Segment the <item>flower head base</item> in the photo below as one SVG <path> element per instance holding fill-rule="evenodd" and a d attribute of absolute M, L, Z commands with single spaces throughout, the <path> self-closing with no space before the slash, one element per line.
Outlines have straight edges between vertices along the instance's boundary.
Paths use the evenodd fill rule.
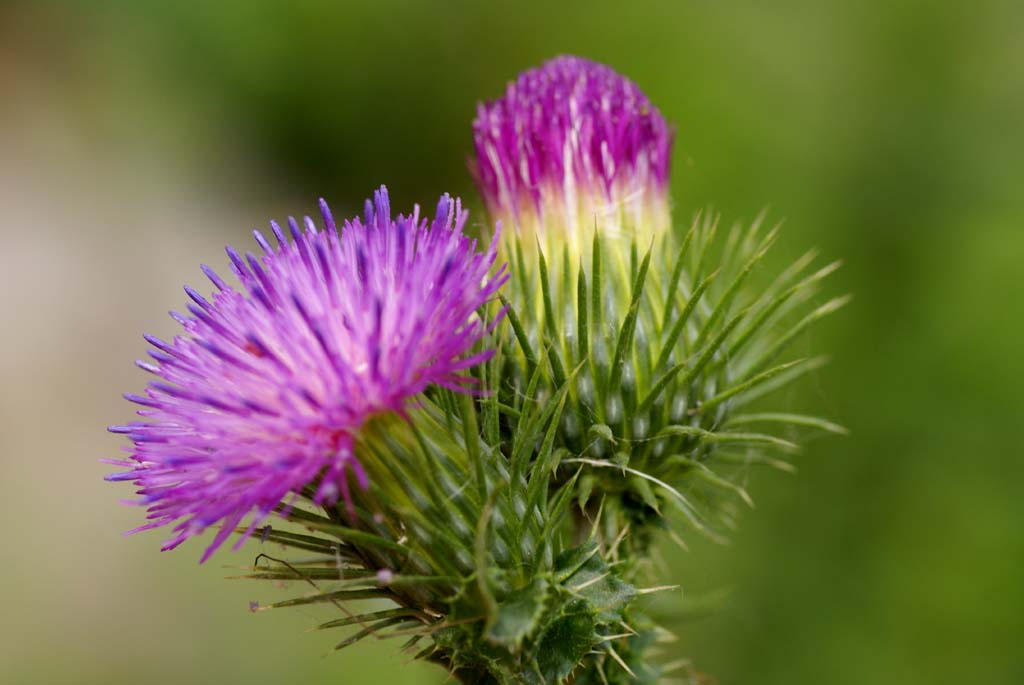
<path fill-rule="evenodd" d="M 202 268 L 218 290 L 209 301 L 188 287 L 190 317 L 173 313 L 187 333 L 168 343 L 148 335 L 155 363 L 139 362 L 139 366 L 159 377 L 142 396 L 128 395 L 146 421 L 110 428 L 132 439 L 131 460 L 112 462 L 131 469 L 107 478 L 133 481 L 140 487 L 138 504 L 148 507 L 150 522 L 137 531 L 177 523 L 166 550 L 216 524 L 223 526 L 202 558 L 207 559 L 241 523 L 251 532 L 292 495 L 311 485 L 319 503 L 348 497 L 350 473 L 365 488 L 365 474 L 351 451 L 354 437 L 368 418 L 381 413 L 403 413 L 411 399 L 433 384 L 467 392 L 472 380 L 463 372 L 491 355 L 477 346 L 488 331 L 475 313 L 505 283 L 504 269 L 489 277 L 496 255 L 494 242 L 484 253 L 462 231 L 467 217 L 458 200 L 442 196 L 433 221 L 421 220 L 418 207 L 408 216 L 392 217 L 385 187 L 366 205 L 365 220 L 351 219 L 339 232 L 326 204 L 321 202 L 325 231 L 306 218 L 304 232 L 295 220 L 289 220 L 291 238 L 274 222 L 275 246 L 256 231 L 263 256 L 227 251 L 243 290 L 234 289 L 207 267 Z"/>
<path fill-rule="evenodd" d="M 505 97 L 480 105 L 473 128 L 476 153 L 475 174 L 491 215 L 512 223 L 520 237 L 535 232 L 544 248 L 569 242 L 571 249 L 585 245 L 595 222 L 602 232 L 653 235 L 669 226 L 667 189 L 673 133 L 659 112 L 635 84 L 609 67 L 579 57 L 561 56 L 522 74 L 508 86 Z"/>

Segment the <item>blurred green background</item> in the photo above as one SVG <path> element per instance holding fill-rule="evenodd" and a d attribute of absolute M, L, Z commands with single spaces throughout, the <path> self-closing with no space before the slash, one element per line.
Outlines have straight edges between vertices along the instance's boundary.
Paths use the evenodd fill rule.
<path fill-rule="evenodd" d="M 610 64 L 636 80 L 677 128 L 673 189 L 679 221 L 710 205 L 730 220 L 749 220 L 763 207 L 787 221 L 772 269 L 811 246 L 845 262 L 829 293 L 854 292 L 854 304 L 806 336 L 800 347 L 832 354 L 833 362 L 780 400 L 784 408 L 815 411 L 849 425 L 851 437 L 814 441 L 799 459 L 799 474 L 758 473 L 751 488 L 758 503 L 727 548 L 695 542 L 687 555 L 665 549 L 686 593 L 729 592 L 719 613 L 677 627 L 680 639 L 670 648 L 725 684 L 1024 683 L 1024 453 L 1024 360 L 1024 13 L 1019 2 L 747 2 L 581 3 L 126 3 L 0 3 L 0 273 L 5 313 L 0 329 L 0 509 L 4 523 L 4 562 L 0 566 L 0 681 L 7 683 L 441 683 L 441 670 L 406 662 L 393 643 L 373 643 L 331 656 L 335 635 L 303 633 L 320 616 L 311 610 L 249 615 L 246 602 L 275 596 L 265 586 L 222 579 L 250 556 L 226 554 L 198 568 L 199 544 L 160 556 L 160 533 L 121 538 L 141 512 L 115 504 L 131 491 L 102 483 L 101 456 L 116 456 L 121 443 L 102 428 L 129 415 L 118 394 L 145 382 L 130 362 L 144 353 L 143 331 L 170 335 L 175 325 L 162 312 L 182 305 L 181 282 L 200 284 L 199 261 L 224 267 L 222 244 L 249 245 L 251 227 L 311 209 L 322 194 L 345 216 L 379 183 L 389 184 L 396 207 L 432 202 L 442 190 L 460 194 L 480 207 L 464 164 L 476 101 L 496 96 L 517 72 L 561 52 L 578 53 Z"/>

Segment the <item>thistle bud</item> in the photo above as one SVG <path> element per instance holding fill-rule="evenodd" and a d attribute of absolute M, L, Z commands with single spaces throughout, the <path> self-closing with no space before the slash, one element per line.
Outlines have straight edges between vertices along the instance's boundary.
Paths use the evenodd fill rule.
<path fill-rule="evenodd" d="M 672 132 L 658 111 L 632 82 L 607 67 L 576 57 L 561 57 L 520 75 L 500 99 L 481 105 L 474 126 L 476 179 L 492 217 L 515 227 L 502 241 L 514 275 L 504 293 L 515 336 L 502 358 L 516 394 L 533 392 L 542 401 L 567 388 L 567 400 L 556 442 L 574 457 L 562 461 L 561 478 L 569 479 L 577 468 L 591 471 L 577 495 L 587 517 L 601 513 L 609 546 L 627 527 L 631 534 L 615 546 L 627 568 L 640 564 L 664 513 L 673 511 L 711 537 L 732 520 L 731 498 L 750 499 L 739 484 L 745 463 L 780 463 L 762 454 L 763 450 L 792 450 L 792 442 L 742 427 L 749 423 L 791 423 L 789 416 L 775 412 L 743 416 L 739 410 L 756 398 L 814 368 L 815 360 L 783 361 L 780 357 L 801 330 L 843 302 L 834 300 L 808 315 L 800 313 L 834 264 L 805 276 L 811 258 L 802 259 L 767 287 L 751 287 L 751 277 L 775 239 L 776 231 L 763 232 L 759 220 L 746 230 L 737 227 L 721 238 L 716 217 L 698 217 L 687 232 L 672 230 L 667 193 Z"/>
<path fill-rule="evenodd" d="M 550 260 L 559 258 L 565 245 L 572 254 L 580 254 L 589 244 L 595 227 L 604 234 L 645 243 L 669 227 L 667 184 L 673 135 L 665 120 L 636 84 L 606 66 L 579 57 L 561 56 L 525 72 L 509 85 L 503 97 L 480 105 L 473 126 L 476 157 L 473 169 L 490 215 L 512 228 L 507 239 L 518 238 L 527 249 L 538 243 Z"/>

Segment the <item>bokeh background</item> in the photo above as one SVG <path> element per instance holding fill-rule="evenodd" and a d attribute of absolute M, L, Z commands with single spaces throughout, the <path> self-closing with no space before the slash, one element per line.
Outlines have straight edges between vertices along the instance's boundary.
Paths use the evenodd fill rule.
<path fill-rule="evenodd" d="M 222 579 L 251 556 L 226 555 L 198 568 L 198 544 L 160 556 L 159 533 L 123 539 L 140 512 L 115 504 L 130 488 L 103 484 L 100 457 L 116 455 L 121 443 L 102 429 L 129 414 L 119 394 L 145 382 L 130 362 L 143 354 L 142 332 L 173 333 L 166 310 L 182 306 L 181 283 L 201 284 L 200 260 L 224 268 L 223 244 L 249 245 L 251 227 L 312 209 L 321 194 L 346 216 L 382 181 L 402 208 L 452 190 L 480 207 L 464 165 L 476 101 L 497 95 L 516 72 L 561 52 L 577 53 L 609 63 L 636 80 L 678 128 L 672 188 L 680 221 L 711 205 L 728 220 L 748 221 L 762 208 L 787 221 L 773 269 L 812 245 L 845 262 L 827 294 L 855 293 L 853 305 L 803 338 L 801 347 L 832 354 L 832 363 L 781 400 L 785 408 L 815 410 L 850 426 L 850 438 L 812 441 L 799 459 L 799 474 L 758 473 L 751 488 L 758 503 L 726 548 L 694 541 L 688 554 L 665 552 L 688 595 L 726 597 L 716 613 L 675 626 L 681 639 L 671 648 L 726 685 L 1024 683 L 1024 459 L 1021 430 L 1024 425 L 1024 15 L 1018 2 L 823 2 L 812 0 L 653 3 L 295 2 L 156 3 L 0 3 L 0 439 L 3 558 L 0 570 L 0 681 L 7 683 L 441 683 L 443 672 L 407 661 L 392 643 L 371 643 L 330 655 L 336 635 L 304 633 L 320 616 L 311 610 L 248 614 L 247 603 L 276 593 L 261 585 Z"/>

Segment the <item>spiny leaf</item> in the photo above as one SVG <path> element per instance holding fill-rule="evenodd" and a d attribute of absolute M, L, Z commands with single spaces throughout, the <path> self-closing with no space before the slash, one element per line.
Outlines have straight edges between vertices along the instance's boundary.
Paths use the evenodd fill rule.
<path fill-rule="evenodd" d="M 577 469 L 573 476 L 566 481 L 549 501 L 548 506 L 548 511 L 540 539 L 548 540 L 566 512 L 572 500 L 572 495 L 577 493 L 576 485 L 581 469 Z"/>
<path fill-rule="evenodd" d="M 602 622 L 616 621 L 622 619 L 621 612 L 637 594 L 634 587 L 624 582 L 612 571 L 598 553 L 588 557 L 562 585 L 572 594 L 585 600 L 591 610 L 596 611 L 598 620 Z"/>
<path fill-rule="evenodd" d="M 756 388 L 750 390 L 733 400 L 734 406 L 742 406 L 791 383 L 806 374 L 822 367 L 828 362 L 828 356 L 819 356 L 804 361 L 781 373 L 774 378 Z"/>
<path fill-rule="evenodd" d="M 680 457 L 673 461 L 678 464 L 685 464 L 690 467 L 694 475 L 715 487 L 736 493 L 747 505 L 753 508 L 754 504 L 746 490 L 735 483 L 731 482 L 715 473 L 707 466 L 695 460 L 682 457 Z M 767 436 L 757 436 L 760 437 L 769 437 Z"/>
<path fill-rule="evenodd" d="M 713 356 L 721 347 L 730 334 L 746 314 L 746 309 L 733 317 L 722 329 L 711 343 L 703 350 L 701 355 L 698 359 L 682 378 L 681 383 L 687 384 L 704 369 Z M 674 366 L 667 371 L 659 378 L 638 405 L 636 413 L 641 414 L 649 409 L 653 403 L 680 371 L 686 367 L 685 362 Z"/>
<path fill-rule="evenodd" d="M 602 243 L 600 239 L 600 233 L 595 229 L 592 248 L 592 270 L 591 277 L 593 285 L 591 296 L 591 318 L 596 329 L 599 330 L 603 317 L 602 307 L 603 305 L 603 295 L 604 279 L 602 271 L 603 267 L 602 262 Z"/>
<path fill-rule="evenodd" d="M 611 389 L 617 388 L 621 380 L 623 364 L 631 352 L 634 333 L 645 281 L 650 263 L 651 253 L 650 248 L 643 258 L 633 285 L 631 301 L 627 314 L 620 328 L 614 353 L 612 366 L 609 376 L 607 387 Z"/>
<path fill-rule="evenodd" d="M 537 363 L 537 360 L 525 330 L 522 325 L 514 308 L 504 295 L 499 295 L 499 299 L 506 311 L 506 315 L 513 330 L 516 339 L 525 358 L 527 365 L 527 376 L 533 375 L 533 370 Z"/>
<path fill-rule="evenodd" d="M 700 218 L 699 214 L 688 230 L 678 251 L 672 273 L 668 284 L 667 284 L 665 305 L 661 320 L 661 325 L 662 331 L 667 326 L 675 301 L 675 293 L 678 287 L 685 264 L 684 258 L 694 235 Z"/>
<path fill-rule="evenodd" d="M 424 421 L 414 421 L 409 424 L 418 445 L 418 452 L 409 450 L 418 456 L 422 468 L 423 480 L 442 509 L 454 514 L 451 518 L 459 526 L 459 521 L 456 516 L 461 517 L 461 523 L 468 527 L 474 524 L 476 511 L 472 505 L 471 496 L 464 491 L 468 488 L 468 482 L 463 471 L 455 468 L 453 463 L 444 458 L 444 448 L 435 447 L 435 441 L 431 441 L 424 433 L 433 427 Z M 451 509 L 446 505 L 453 503 Z"/>
<path fill-rule="evenodd" d="M 377 547 L 404 555 L 410 554 L 410 549 L 396 542 L 374 534 L 333 523 L 324 523 L 307 521 L 302 524 L 313 530 L 326 533 L 346 542 L 368 547 Z"/>
<path fill-rule="evenodd" d="M 554 577 L 558 583 L 563 583 L 579 570 L 586 562 L 599 552 L 599 547 L 596 543 L 591 541 L 579 546 L 562 552 L 555 561 L 554 568 Z"/>
<path fill-rule="evenodd" d="M 498 607 L 497 602 L 489 586 L 487 572 L 488 566 L 487 543 L 488 539 L 487 534 L 497 501 L 503 489 L 499 487 L 493 490 L 484 506 L 477 527 L 474 543 L 474 555 L 476 584 L 480 598 L 484 605 L 486 616 L 490 617 L 496 614 Z"/>
<path fill-rule="evenodd" d="M 727 420 L 726 426 L 741 425 L 753 423 L 777 423 L 814 428 L 840 435 L 846 435 L 850 432 L 844 427 L 840 425 L 819 417 L 795 414 L 766 412 L 740 415 L 733 416 Z"/>
<path fill-rule="evenodd" d="M 260 611 L 327 602 L 339 602 L 368 599 L 385 599 L 393 597 L 391 593 L 383 589 L 357 589 L 353 590 L 340 590 L 318 593 L 313 595 L 285 600 L 272 604 L 261 606 L 255 610 Z"/>
<path fill-rule="evenodd" d="M 515 240 L 514 259 L 516 267 L 512 271 L 519 275 L 520 289 L 524 301 L 528 302 L 532 301 L 531 292 L 531 284 L 529 281 L 529 272 L 523 251 L 523 240 Z"/>
<path fill-rule="evenodd" d="M 337 651 L 345 648 L 388 627 L 397 624 L 406 622 L 406 618 L 401 616 L 397 616 L 380 620 L 361 630 L 337 644 L 333 649 Z"/>
<path fill-rule="evenodd" d="M 745 466 L 760 465 L 768 466 L 787 473 L 794 473 L 797 469 L 791 463 L 762 454 L 758 451 L 754 450 L 750 450 L 745 453 L 741 454 L 719 451 L 715 453 L 713 458 L 716 463 L 721 463 Z"/>
<path fill-rule="evenodd" d="M 593 613 L 588 610 L 585 602 L 580 601 L 576 610 L 568 610 L 556 620 L 546 627 L 542 635 L 538 638 L 537 659 L 537 666 L 542 683 L 561 683 L 577 667 L 582 659 L 593 648 L 596 623 Z"/>
<path fill-rule="evenodd" d="M 763 327 L 772 316 L 778 310 L 791 298 L 797 294 L 808 290 L 833 271 L 842 263 L 837 261 L 824 267 L 781 293 L 772 297 L 758 312 L 753 321 L 739 336 L 730 349 L 729 357 L 735 357 L 738 353 L 753 337 L 756 332 Z"/>
<path fill-rule="evenodd" d="M 564 407 L 568 386 L 563 386 L 549 404 L 548 409 L 552 409 L 551 418 L 540 450 L 531 470 L 527 491 L 527 511 L 528 515 L 541 504 L 541 499 L 547 492 L 552 471 L 557 465 L 552 460 L 554 440 L 558 430 L 559 418 Z"/>
<path fill-rule="evenodd" d="M 560 387 L 565 381 L 565 373 L 559 350 L 554 347 L 560 339 L 553 308 L 550 288 L 548 268 L 542 250 L 538 247 L 538 261 L 541 283 L 543 306 L 544 310 L 545 326 L 550 336 L 550 342 L 548 352 L 548 356 L 552 371 L 553 380 L 556 387 Z"/>
<path fill-rule="evenodd" d="M 693 270 L 694 275 L 694 279 L 700 278 L 702 273 L 703 268 L 710 246 L 714 243 L 714 239 L 718 229 L 719 223 L 719 216 L 706 216 L 699 231 L 702 240 L 700 252 Z"/>
<path fill-rule="evenodd" d="M 680 336 L 692 313 L 706 290 L 720 271 L 716 270 L 699 283 L 690 296 L 683 310 L 675 321 L 668 335 L 663 342 L 662 347 L 654 367 L 656 369 L 661 368 L 667 364 L 668 360 L 675 348 Z"/>
<path fill-rule="evenodd" d="M 577 337 L 578 353 L 581 360 L 589 357 L 589 328 L 587 290 L 587 283 L 585 271 L 581 263 L 579 268 L 577 282 Z"/>
<path fill-rule="evenodd" d="M 597 423 L 589 426 L 588 431 L 588 437 L 596 439 L 602 439 L 614 445 L 616 442 L 612 429 L 605 424 Z"/>
<path fill-rule="evenodd" d="M 771 435 L 756 433 L 718 432 L 707 430 L 696 426 L 680 425 L 670 425 L 661 430 L 656 438 L 679 436 L 698 438 L 702 443 L 737 443 L 759 445 L 768 445 L 792 450 L 797 448 L 796 444 Z M 688 458 L 677 455 L 666 459 L 680 458 L 689 462 Z"/>
<path fill-rule="evenodd" d="M 758 370 L 770 363 L 802 332 L 812 324 L 827 315 L 838 310 L 851 300 L 852 296 L 847 295 L 830 300 L 810 313 L 788 331 L 773 345 L 751 366 L 752 370 Z"/>
<path fill-rule="evenodd" d="M 501 369 L 503 365 L 503 347 L 499 345 L 495 351 L 494 358 L 485 366 L 488 374 L 484 387 L 490 389 L 484 399 L 484 406 L 485 410 L 484 421 L 485 439 L 487 444 L 497 446 L 500 442 L 500 421 L 501 409 L 499 405 L 499 393 Z"/>
<path fill-rule="evenodd" d="M 473 398 L 468 394 L 464 393 L 460 395 L 461 413 L 464 442 L 467 455 L 472 466 L 480 499 L 485 500 L 488 495 L 488 487 L 487 480 L 484 474 L 484 465 L 479 442 L 479 432 Z"/>
<path fill-rule="evenodd" d="M 263 533 L 261 537 L 262 540 L 280 544 L 291 548 L 331 555 L 343 548 L 348 547 L 341 543 L 328 539 L 311 536 L 275 529 Z M 247 532 L 247 528 L 239 528 L 235 531 L 240 534 Z"/>
<path fill-rule="evenodd" d="M 752 270 L 768 251 L 775 238 L 774 230 L 765 239 L 755 255 L 749 259 L 733 280 L 718 302 L 700 333 L 697 340 L 697 346 L 700 346 L 708 333 L 722 316 L 731 304 L 743 282 Z"/>
<path fill-rule="evenodd" d="M 348 626 L 367 624 L 381 619 L 397 617 L 412 617 L 421 615 L 418 611 L 404 607 L 395 608 L 353 615 L 340 618 L 325 622 L 312 629 L 316 631 Z"/>
<path fill-rule="evenodd" d="M 650 482 L 644 479 L 635 476 L 630 478 L 629 483 L 629 487 L 630 491 L 640 496 L 644 503 L 660 515 L 661 511 L 660 501 L 655 494 Z"/>
<path fill-rule="evenodd" d="M 809 360 L 797 360 L 773 368 L 763 372 L 720 393 L 702 403 L 699 407 L 699 411 L 706 412 L 712 408 L 734 396 L 749 390 L 762 384 L 784 372 L 796 366 L 807 362 Z"/>
<path fill-rule="evenodd" d="M 277 580 L 302 580 L 335 581 L 347 580 L 367 582 L 371 580 L 375 581 L 375 574 L 366 573 L 361 577 L 353 571 L 351 576 L 346 578 L 345 570 L 335 566 L 291 568 L 284 566 L 265 569 L 257 567 L 251 574 L 236 576 L 229 576 L 230 579 Z"/>
<path fill-rule="evenodd" d="M 549 583 L 544 576 L 535 576 L 529 584 L 509 594 L 500 604 L 496 612 L 491 615 L 485 628 L 485 635 L 488 640 L 507 646 L 514 652 L 519 650 L 523 641 L 539 629 L 547 599 Z"/>
<path fill-rule="evenodd" d="M 566 463 L 577 463 L 586 464 L 591 466 L 616 469 L 639 477 L 648 480 L 661 488 L 672 496 L 667 500 L 672 502 L 696 528 L 712 539 L 716 539 L 715 535 L 702 521 L 696 509 L 682 493 L 664 481 L 649 474 L 624 465 L 617 465 L 607 461 L 579 457 L 572 459 L 565 460 Z"/>
<path fill-rule="evenodd" d="M 558 418 L 553 418 L 556 412 L 560 416 L 565 397 L 569 388 L 568 384 L 563 384 L 556 392 L 554 396 L 542 404 L 536 403 L 523 417 L 514 437 L 514 447 L 512 457 L 512 483 L 517 482 L 518 477 L 522 475 L 537 440 L 545 426 L 553 423 L 557 428 Z M 573 373 L 574 378 L 578 371 L 578 367 Z"/>

